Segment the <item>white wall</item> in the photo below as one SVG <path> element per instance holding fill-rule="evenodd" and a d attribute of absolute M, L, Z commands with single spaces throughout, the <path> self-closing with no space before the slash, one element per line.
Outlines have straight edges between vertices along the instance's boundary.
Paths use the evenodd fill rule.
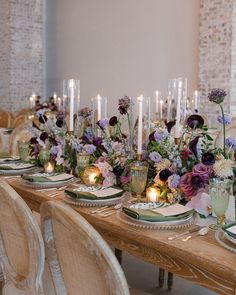
<path fill-rule="evenodd" d="M 135 96 L 140 94 L 151 95 L 156 89 L 160 89 L 166 95 L 167 79 L 175 77 L 184 76 L 188 78 L 190 94 L 197 87 L 199 32 L 199 0 L 48 0 L 46 6 L 46 92 L 49 97 L 55 91 L 62 93 L 62 80 L 69 78 L 79 78 L 81 82 L 81 98 L 83 106 L 90 104 L 90 98 L 98 93 L 108 97 L 110 114 L 116 112 L 117 99 L 125 95 Z"/>

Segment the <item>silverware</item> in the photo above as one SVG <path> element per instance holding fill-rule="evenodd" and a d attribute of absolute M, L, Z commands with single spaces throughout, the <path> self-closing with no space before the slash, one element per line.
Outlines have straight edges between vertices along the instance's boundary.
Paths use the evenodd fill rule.
<path fill-rule="evenodd" d="M 171 241 L 181 237 L 188 234 L 199 231 L 202 227 L 201 226 L 197 226 L 184 232 L 179 234 L 173 235 L 175 236 L 168 237 L 168 240 L 172 240 Z"/>
<path fill-rule="evenodd" d="M 185 238 L 182 239 L 183 242 L 187 242 L 189 240 L 194 236 L 198 236 L 198 235 L 203 236 L 207 235 L 207 234 L 209 231 L 209 227 L 204 227 L 200 229 L 196 234 L 196 235 L 190 235 Z"/>
<path fill-rule="evenodd" d="M 67 186 L 62 186 L 64 187 L 58 187 L 60 188 L 54 187 L 48 188 L 38 189 L 35 191 L 42 192 L 52 191 L 55 190 L 60 191 L 66 189 Z"/>

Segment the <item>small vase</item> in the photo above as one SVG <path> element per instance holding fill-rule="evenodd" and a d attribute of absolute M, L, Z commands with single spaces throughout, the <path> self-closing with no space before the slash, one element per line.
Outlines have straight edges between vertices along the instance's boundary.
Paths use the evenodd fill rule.
<path fill-rule="evenodd" d="M 229 202 L 229 198 L 232 193 L 232 184 L 233 184 L 232 180 L 228 179 L 226 179 L 214 178 L 210 180 L 209 187 L 209 192 L 211 199 L 212 205 L 212 209 L 217 217 L 217 224 L 213 224 L 209 227 L 215 230 L 221 228 L 224 223 L 225 219 L 225 214 L 228 207 Z"/>

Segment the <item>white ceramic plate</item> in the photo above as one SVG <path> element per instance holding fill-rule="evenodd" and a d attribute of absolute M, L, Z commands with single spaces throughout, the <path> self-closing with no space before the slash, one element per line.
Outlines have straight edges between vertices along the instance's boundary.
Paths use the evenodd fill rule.
<path fill-rule="evenodd" d="M 21 180 L 23 184 L 31 188 L 58 188 L 71 183 L 74 181 L 74 178 L 71 179 L 63 181 L 52 182 L 32 182 L 22 179 Z"/>
<path fill-rule="evenodd" d="M 31 172 L 37 168 L 37 167 L 34 166 L 26 169 L 10 170 L 0 170 L 0 175 L 21 175 L 26 173 Z"/>
<path fill-rule="evenodd" d="M 224 231 L 224 234 L 225 238 L 236 245 L 236 239 L 235 239 L 227 233 Z"/>

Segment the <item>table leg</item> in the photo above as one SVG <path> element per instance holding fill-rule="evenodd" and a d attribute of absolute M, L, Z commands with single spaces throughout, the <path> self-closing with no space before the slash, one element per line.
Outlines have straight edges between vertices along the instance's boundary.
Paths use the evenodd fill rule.
<path fill-rule="evenodd" d="M 159 288 L 162 288 L 164 284 L 164 278 L 165 270 L 161 268 L 159 268 Z"/>
<path fill-rule="evenodd" d="M 115 248 L 115 255 L 119 263 L 122 264 L 122 251 L 119 249 Z"/>
<path fill-rule="evenodd" d="M 172 291 L 173 283 L 173 274 L 170 272 L 168 272 L 168 278 L 167 283 L 169 292 L 171 289 Z"/>

